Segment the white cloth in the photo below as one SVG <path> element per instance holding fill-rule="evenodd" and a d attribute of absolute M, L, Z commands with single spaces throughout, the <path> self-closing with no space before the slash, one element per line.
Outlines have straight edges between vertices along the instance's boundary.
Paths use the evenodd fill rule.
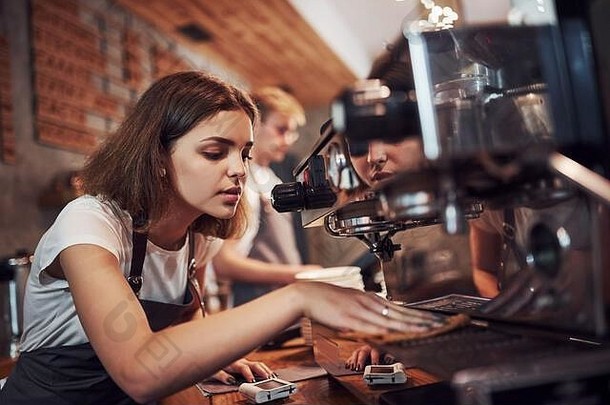
<path fill-rule="evenodd" d="M 24 304 L 24 329 L 20 350 L 29 351 L 39 348 L 82 344 L 88 341 L 77 315 L 68 281 L 51 277 L 45 270 L 59 255 L 65 249 L 76 244 L 92 244 L 106 249 L 116 257 L 125 278 L 129 275 L 132 252 L 132 229 L 129 215 L 116 209 L 94 197 L 85 195 L 74 200 L 67 205 L 41 239 L 36 249 L 29 277 L 27 283 Z M 142 273 L 143 282 L 139 298 L 168 303 L 183 303 L 187 278 L 188 256 L 188 239 L 182 248 L 176 251 L 167 251 L 148 241 Z M 209 261 L 220 248 L 222 240 L 213 238 L 207 238 L 200 234 L 196 234 L 194 257 L 199 265 Z M 106 288 L 102 285 L 98 288 Z"/>

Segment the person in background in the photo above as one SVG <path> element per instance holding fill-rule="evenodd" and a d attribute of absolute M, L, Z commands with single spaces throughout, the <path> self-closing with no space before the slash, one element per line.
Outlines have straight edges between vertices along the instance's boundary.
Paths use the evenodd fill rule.
<path fill-rule="evenodd" d="M 294 282 L 295 273 L 321 267 L 316 265 L 303 265 L 297 245 L 291 213 L 278 213 L 271 205 L 271 191 L 274 186 L 282 182 L 270 167 L 271 163 L 278 163 L 284 160 L 290 147 L 299 138 L 298 127 L 305 123 L 305 115 L 301 104 L 291 95 L 278 87 L 265 87 L 253 92 L 252 96 L 261 114 L 260 125 L 255 129 L 257 142 L 252 151 L 251 174 L 246 184 L 246 198 L 251 207 L 249 228 L 241 239 L 227 240 L 213 260 L 214 271 L 219 278 L 229 279 L 232 284 L 233 305 L 238 306 L 275 289 L 279 286 Z"/>
<path fill-rule="evenodd" d="M 394 300 L 411 301 L 439 296 L 452 292 L 472 292 L 471 287 L 466 291 L 458 291 L 465 282 L 456 279 L 458 268 L 467 278 L 468 258 L 461 257 L 468 251 L 468 238 L 464 235 L 451 236 L 446 234 L 441 225 L 437 224 L 408 229 L 397 233 L 392 237 L 392 241 L 401 245 L 401 249 L 395 252 L 392 262 L 384 263 L 384 275 L 389 297 Z M 350 159 L 355 170 L 361 180 L 369 187 L 373 187 L 384 181 L 388 181 L 398 174 L 406 172 L 416 172 L 426 166 L 420 136 L 410 136 L 399 142 L 394 143 L 375 140 L 370 142 L 366 154 L 354 156 L 350 154 Z M 381 352 L 369 345 L 364 345 L 352 353 L 345 363 L 346 367 L 360 372 L 368 364 L 391 364 L 396 360 L 392 354 Z M 409 282 L 402 281 L 406 284 L 400 291 L 393 291 L 389 285 L 397 285 L 398 281 L 389 282 L 397 278 L 399 273 L 408 275 Z M 442 273 L 445 275 L 443 283 L 434 283 L 429 279 Z M 420 296 L 426 293 L 433 296 Z"/>
<path fill-rule="evenodd" d="M 62 172 L 54 178 L 49 188 L 43 191 L 38 200 L 40 206 L 52 208 L 61 208 L 70 201 L 78 197 L 83 194 L 82 186 L 82 182 L 79 176 L 79 171 L 75 170 L 72 170 L 67 172 Z"/>
<path fill-rule="evenodd" d="M 438 296 L 464 288 L 468 293 L 474 289 L 470 280 L 470 270 L 469 257 L 463 258 L 463 252 L 468 252 L 468 239 L 466 235 L 449 236 L 443 230 L 441 225 L 428 225 L 397 232 L 392 238 L 393 242 L 401 245 L 401 249 L 395 252 L 392 261 L 384 263 L 384 278 L 387 285 L 389 298 L 394 300 L 413 301 L 433 297 L 422 294 Z M 411 133 L 405 133 L 403 138 L 390 141 L 383 139 L 370 139 L 366 145 L 353 144 L 348 140 L 349 157 L 351 164 L 362 183 L 355 195 L 365 199 L 370 195 L 369 190 L 376 187 L 400 174 L 415 173 L 414 181 L 422 178 L 428 165 L 424 155 L 420 125 L 418 119 L 415 115 L 405 127 L 414 129 Z M 410 100 L 415 98 L 415 86 L 412 72 L 407 40 L 401 36 L 387 51 L 376 60 L 368 78 L 377 79 L 391 91 L 404 92 Z M 352 353 L 345 362 L 345 366 L 353 370 L 363 370 L 366 364 L 391 363 L 395 360 L 391 353 L 384 353 L 368 345 L 364 345 Z M 403 279 L 400 291 L 391 291 L 389 284 L 398 285 L 398 273 L 408 275 L 408 282 Z M 433 275 L 441 275 L 442 283 L 437 282 L 431 288 Z M 465 282 L 455 280 L 460 273 L 464 273 Z M 375 260 L 374 265 L 379 266 L 379 261 Z"/>
<path fill-rule="evenodd" d="M 85 193 L 68 204 L 38 243 L 26 288 L 24 330 L 18 360 L 0 393 L 0 404 L 130 404 L 151 402 L 178 391 L 224 369 L 226 382 L 234 382 L 238 373 L 249 381 L 275 374 L 267 365 L 249 361 L 241 357 L 305 315 L 334 328 L 374 333 L 428 329 L 439 323 L 432 315 L 419 311 L 408 313 L 374 295 L 318 283 L 294 283 L 240 307 L 204 317 L 196 285 L 203 277 L 205 265 L 221 247 L 222 239 L 239 237 L 246 225 L 246 207 L 242 198 L 253 141 L 253 127 L 258 111 L 246 93 L 202 72 L 180 72 L 158 80 L 144 93 L 113 136 L 109 136 L 88 161 L 81 175 Z"/>
<path fill-rule="evenodd" d="M 471 254 L 473 258 L 473 279 L 481 296 L 488 298 L 495 298 L 500 291 L 500 286 L 506 282 L 505 277 L 516 273 L 521 270 L 521 248 L 515 248 L 511 246 L 512 241 L 516 241 L 518 236 L 518 243 L 523 244 L 525 239 L 525 227 L 517 225 L 514 215 L 515 211 L 511 209 L 503 210 L 488 210 L 483 212 L 480 218 L 472 221 L 469 232 L 471 243 Z M 516 227 L 520 230 L 519 235 L 511 234 L 511 242 L 508 243 L 509 232 L 514 232 Z M 525 223 L 526 217 L 519 219 L 519 223 Z M 521 214 L 526 212 L 522 210 L 517 211 Z"/>
<path fill-rule="evenodd" d="M 372 187 L 385 180 L 389 180 L 398 173 L 410 171 L 416 171 L 424 167 L 426 162 L 422 152 L 421 138 L 417 136 L 408 137 L 401 141 L 394 143 L 377 140 L 369 142 L 367 152 L 362 155 L 355 155 L 350 152 L 350 160 L 356 172 L 368 187 Z"/>
<path fill-rule="evenodd" d="M 581 302 L 576 308 L 583 308 L 591 293 L 586 287 L 590 282 L 587 278 L 587 270 L 592 266 L 590 252 L 592 243 L 590 225 L 592 215 L 586 200 L 581 195 L 565 193 L 569 198 L 550 200 L 543 204 L 539 201 L 529 207 L 524 206 L 495 209 L 486 209 L 479 218 L 470 221 L 470 245 L 472 260 L 473 280 L 481 296 L 493 299 L 481 309 L 487 313 L 503 316 L 511 316 L 521 312 L 538 313 L 548 310 L 543 304 L 553 302 Z M 567 246 L 562 248 L 566 250 L 554 262 L 551 254 L 533 256 L 535 243 L 532 237 L 535 228 L 552 230 L 562 237 Z M 567 304 L 564 308 L 552 308 L 553 311 L 562 311 L 570 309 Z M 573 272 L 572 268 L 580 268 L 580 272 Z"/>

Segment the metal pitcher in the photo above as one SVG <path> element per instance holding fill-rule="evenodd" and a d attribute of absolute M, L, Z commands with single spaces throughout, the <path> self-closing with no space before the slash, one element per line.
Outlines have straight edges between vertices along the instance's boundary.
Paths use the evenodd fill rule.
<path fill-rule="evenodd" d="M 2 317 L 0 324 L 0 356 L 15 356 L 17 353 L 18 343 L 23 330 L 23 303 L 26 281 L 30 271 L 32 255 L 24 251 L 17 251 L 15 255 L 6 257 L 0 259 L 0 314 Z"/>

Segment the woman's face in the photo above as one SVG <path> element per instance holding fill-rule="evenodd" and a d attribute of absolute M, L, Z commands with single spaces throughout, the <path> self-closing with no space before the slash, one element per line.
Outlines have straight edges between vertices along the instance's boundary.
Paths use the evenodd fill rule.
<path fill-rule="evenodd" d="M 171 174 L 176 195 L 173 210 L 182 208 L 185 212 L 196 217 L 205 214 L 222 219 L 232 218 L 242 194 L 253 136 L 251 121 L 243 111 L 222 111 L 214 117 L 201 123 L 174 142 L 170 155 L 172 170 Z"/>
<path fill-rule="evenodd" d="M 379 141 L 373 141 L 369 143 L 367 153 L 361 156 L 350 156 L 353 166 L 360 178 L 369 186 L 373 186 L 382 181 L 392 177 L 399 172 L 417 170 L 423 167 L 425 161 L 422 149 L 421 140 L 416 137 L 411 137 L 397 143 L 387 143 Z"/>

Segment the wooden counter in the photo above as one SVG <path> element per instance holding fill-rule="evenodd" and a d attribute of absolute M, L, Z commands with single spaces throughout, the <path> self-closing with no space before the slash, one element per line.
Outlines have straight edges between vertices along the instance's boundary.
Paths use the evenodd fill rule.
<path fill-rule="evenodd" d="M 333 377 L 329 375 L 296 382 L 298 391 L 288 399 L 280 402 L 293 405 L 310 404 L 341 405 L 376 405 L 381 394 L 390 391 L 387 387 L 371 387 L 364 383 L 361 373 L 338 377 Z M 298 365 L 305 366 L 316 366 L 314 359 L 312 347 L 304 345 L 303 339 L 296 339 L 287 343 L 279 349 L 255 351 L 246 357 L 251 360 L 264 362 L 273 369 L 280 369 Z M 190 387 L 162 400 L 160 405 L 211 405 L 248 404 L 245 398 L 237 392 L 206 396 L 197 387 Z M 438 381 L 434 376 L 417 369 L 408 369 L 409 380 L 401 389 L 432 383 Z M 0 358 L 0 377 L 8 375 L 15 361 L 11 359 Z"/>
<path fill-rule="evenodd" d="M 306 404 L 347 405 L 376 405 L 381 394 L 390 391 L 387 387 L 369 386 L 363 381 L 361 373 L 338 377 L 333 377 L 329 375 L 296 382 L 299 391 L 282 403 L 294 405 Z M 303 344 L 301 339 L 295 339 L 279 349 L 264 351 L 256 351 L 245 357 L 251 360 L 264 362 L 273 369 L 279 369 L 297 365 L 315 365 L 312 348 Z M 248 403 L 242 395 L 237 392 L 216 395 L 205 397 L 197 387 L 191 387 L 165 399 L 161 405 L 207 405 L 244 404 Z M 432 383 L 438 381 L 435 377 L 420 370 L 410 369 L 406 371 L 409 376 L 409 382 L 401 386 L 400 389 Z"/>
<path fill-rule="evenodd" d="M 352 404 L 357 405 L 365 404 L 329 376 L 324 376 L 296 382 L 298 391 L 283 403 L 298 404 L 310 404 L 344 405 Z M 264 362 L 273 369 L 279 369 L 297 365 L 315 365 L 312 348 L 304 345 L 302 339 L 296 339 L 277 349 L 256 351 L 245 357 L 251 360 Z M 234 392 L 206 397 L 195 386 L 184 390 L 164 400 L 161 405 L 204 405 L 247 404 L 246 399 L 239 392 Z"/>

